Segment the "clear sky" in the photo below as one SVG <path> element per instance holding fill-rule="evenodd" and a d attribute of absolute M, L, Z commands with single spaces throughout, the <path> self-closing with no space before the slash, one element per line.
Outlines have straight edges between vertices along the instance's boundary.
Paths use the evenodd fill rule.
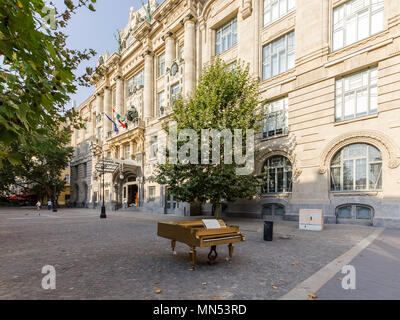
<path fill-rule="evenodd" d="M 69 24 L 65 31 L 69 37 L 67 43 L 68 47 L 72 49 L 81 49 L 90 48 L 95 50 L 98 54 L 91 61 L 82 63 L 77 73 L 82 74 L 87 66 L 95 67 L 98 57 L 104 54 L 105 50 L 109 51 L 110 55 L 117 50 L 117 42 L 113 36 L 117 34 L 117 29 L 123 29 L 127 24 L 129 19 L 130 7 L 134 7 L 136 11 L 142 6 L 142 0 L 98 0 L 94 5 L 97 12 L 93 12 L 85 8 L 80 8 L 74 16 L 69 20 Z M 71 98 L 76 101 L 77 107 L 88 98 L 94 92 L 94 86 L 88 87 L 80 87 L 77 91 Z M 64 0 L 52 0 L 60 12 L 65 9 Z M 78 0 L 72 0 L 76 4 Z M 147 0 L 144 0 L 143 2 L 147 4 Z M 158 0 L 159 4 L 163 0 Z M 68 107 L 71 107 L 71 102 Z"/>

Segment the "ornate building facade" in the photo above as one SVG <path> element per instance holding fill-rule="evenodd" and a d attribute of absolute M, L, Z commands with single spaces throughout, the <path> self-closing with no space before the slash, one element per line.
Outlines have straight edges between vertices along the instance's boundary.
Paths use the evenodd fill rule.
<path fill-rule="evenodd" d="M 180 91 L 185 97 L 193 91 L 204 64 L 216 55 L 233 66 L 240 60 L 250 64 L 251 72 L 260 79 L 259 90 L 264 112 L 262 128 L 257 137 L 256 173 L 266 172 L 265 185 L 253 200 L 224 204 L 224 214 L 296 220 L 301 208 L 322 208 L 327 222 L 400 226 L 400 1 L 381 0 L 165 0 L 159 4 L 150 0 L 150 8 L 131 9 L 128 24 L 119 32 L 121 48 L 110 56 L 107 52 L 98 60 L 101 73 L 92 79 L 96 92 L 77 108 L 87 123 L 87 129 L 73 132 L 72 144 L 80 149 L 80 156 L 71 165 L 77 167 L 77 180 L 71 167 L 71 198 L 89 205 L 98 204 L 102 190 L 101 180 L 94 166 L 102 156 L 82 152 L 90 142 L 100 143 L 105 157 L 119 166 L 116 170 L 105 174 L 105 200 L 110 207 L 152 212 L 188 215 L 195 212 L 190 204 L 176 202 L 164 186 L 156 185 L 151 178 L 156 163 L 157 143 L 164 134 L 162 127 L 172 110 L 175 95 Z M 80 174 L 86 162 L 86 177 Z M 209 212 L 209 207 L 205 206 L 202 213 Z M 116 123 L 118 132 L 109 118 Z"/>

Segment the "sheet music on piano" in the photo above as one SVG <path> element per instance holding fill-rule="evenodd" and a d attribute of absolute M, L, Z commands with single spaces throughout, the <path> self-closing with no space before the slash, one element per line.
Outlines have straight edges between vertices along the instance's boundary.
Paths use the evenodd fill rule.
<path fill-rule="evenodd" d="M 202 221 L 204 225 L 207 229 L 217 229 L 222 227 L 217 219 L 202 219 Z"/>

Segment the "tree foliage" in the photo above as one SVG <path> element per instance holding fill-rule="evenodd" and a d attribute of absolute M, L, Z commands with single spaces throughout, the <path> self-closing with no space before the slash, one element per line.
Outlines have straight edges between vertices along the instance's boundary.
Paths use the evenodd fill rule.
<path fill-rule="evenodd" d="M 36 142 L 45 141 L 52 131 L 57 130 L 61 124 L 70 121 L 75 127 L 81 124 L 74 110 L 65 111 L 65 106 L 69 99 L 70 94 L 76 93 L 77 85 L 87 85 L 92 70 L 87 67 L 86 74 L 79 76 L 73 75 L 79 64 L 95 55 L 94 50 L 73 50 L 66 47 L 66 36 L 62 31 L 66 26 L 68 21 L 78 8 L 86 7 L 94 12 L 93 4 L 97 0 L 78 0 L 74 2 L 70 0 L 65 0 L 66 10 L 60 13 L 56 9 L 54 16 L 46 8 L 43 0 L 0 0 L 0 150 L 0 167 L 9 162 L 15 164 L 21 162 L 21 156 L 17 153 L 10 152 L 8 147 L 15 143 L 27 145 L 28 140 Z M 45 27 L 47 23 L 52 23 L 54 17 L 54 29 Z"/>
<path fill-rule="evenodd" d="M 260 119 L 258 96 L 258 81 L 250 75 L 249 67 L 239 63 L 233 68 L 219 59 L 215 59 L 205 66 L 197 86 L 191 97 L 185 99 L 181 96 L 175 103 L 171 117 L 171 121 L 176 121 L 178 131 L 189 128 L 195 130 L 199 138 L 203 129 L 216 129 L 220 131 L 224 129 L 234 130 L 239 129 L 245 130 L 252 129 L 256 131 L 259 127 Z M 201 148 L 200 143 L 197 156 L 199 164 L 183 163 L 174 164 L 169 161 L 165 164 L 158 165 L 155 181 L 163 185 L 167 185 L 169 191 L 177 200 L 187 202 L 199 201 L 204 203 L 209 201 L 215 205 L 217 216 L 219 205 L 222 200 L 233 201 L 239 198 L 252 198 L 258 191 L 260 184 L 259 177 L 252 175 L 237 175 L 236 170 L 238 166 L 233 160 L 232 164 L 225 164 L 223 150 L 225 141 L 221 140 L 220 164 L 212 164 L 210 151 L 210 164 L 201 164 Z M 243 141 L 244 146 L 246 137 L 244 134 Z M 168 127 L 164 129 L 168 132 Z"/>
<path fill-rule="evenodd" d="M 13 142 L 9 147 L 12 152 L 20 155 L 21 159 L 20 163 L 14 165 L 10 163 L 6 163 L 4 167 L 0 169 L 0 191 L 8 191 L 12 185 L 17 185 L 24 188 L 32 185 L 31 190 L 41 197 L 46 196 L 50 197 L 54 195 L 54 189 L 55 185 L 57 194 L 65 189 L 65 182 L 62 176 L 62 172 L 67 166 L 73 155 L 73 148 L 68 146 L 70 139 L 70 130 L 67 128 L 55 131 L 48 134 L 46 141 L 27 138 L 27 143 L 21 144 Z"/>

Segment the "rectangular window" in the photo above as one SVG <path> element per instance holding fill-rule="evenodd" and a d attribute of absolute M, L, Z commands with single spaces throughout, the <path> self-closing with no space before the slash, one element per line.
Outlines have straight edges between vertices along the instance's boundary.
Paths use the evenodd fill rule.
<path fill-rule="evenodd" d="M 124 149 L 125 153 L 125 159 L 130 159 L 131 150 L 130 149 L 130 145 L 126 145 Z"/>
<path fill-rule="evenodd" d="M 378 74 L 377 67 L 371 68 L 336 80 L 335 89 L 335 121 L 341 121 L 365 116 L 377 113 L 378 106 L 377 103 L 377 82 Z"/>
<path fill-rule="evenodd" d="M 113 89 L 112 92 L 112 107 L 113 109 L 116 108 L 116 89 Z"/>
<path fill-rule="evenodd" d="M 76 149 L 76 153 L 78 157 L 81 153 L 81 151 L 80 144 L 79 144 Z"/>
<path fill-rule="evenodd" d="M 337 7 L 333 11 L 333 50 L 337 50 L 358 41 L 366 38 L 383 30 L 384 24 L 384 0 L 351 0 Z"/>
<path fill-rule="evenodd" d="M 87 176 L 87 163 L 84 163 L 83 166 L 83 177 L 86 178 Z"/>
<path fill-rule="evenodd" d="M 160 55 L 159 55 L 157 59 L 157 67 L 158 65 L 157 72 L 157 76 L 159 77 L 165 74 L 165 55 L 164 53 Z"/>
<path fill-rule="evenodd" d="M 157 94 L 157 100 L 158 114 L 159 116 L 163 116 L 165 112 L 166 103 L 165 98 L 165 91 L 163 90 Z"/>
<path fill-rule="evenodd" d="M 277 20 L 292 11 L 295 7 L 295 0 L 264 0 L 263 3 L 263 25 L 266 26 Z"/>
<path fill-rule="evenodd" d="M 154 201 L 155 199 L 155 194 L 156 188 L 153 186 L 151 186 L 149 187 L 148 198 L 149 203 L 150 201 Z"/>
<path fill-rule="evenodd" d="M 85 154 L 88 155 L 90 150 L 89 151 L 90 144 L 89 146 L 89 141 L 86 141 L 85 144 Z"/>
<path fill-rule="evenodd" d="M 267 138 L 273 136 L 281 134 L 286 134 L 288 131 L 288 97 L 285 98 L 266 103 L 264 106 L 263 131 L 262 129 L 263 138 Z"/>
<path fill-rule="evenodd" d="M 227 23 L 221 27 L 216 30 L 215 54 L 216 55 L 218 55 L 222 53 L 237 44 L 237 20 L 236 16 L 235 18 L 231 20 Z"/>
<path fill-rule="evenodd" d="M 152 159 L 157 157 L 158 148 L 158 144 L 157 137 L 156 135 L 154 136 L 152 136 L 150 142 L 150 149 L 149 158 Z"/>
<path fill-rule="evenodd" d="M 179 48 L 179 55 L 180 61 L 183 61 L 184 59 L 184 45 L 181 45 Z"/>
<path fill-rule="evenodd" d="M 170 92 L 171 100 L 171 104 L 174 105 L 180 91 L 180 87 L 179 83 L 174 84 L 176 85 L 171 86 L 171 94 Z"/>
<path fill-rule="evenodd" d="M 128 80 L 127 85 L 127 92 L 128 96 L 131 96 L 133 94 L 144 85 L 144 70 L 142 70 L 139 72 L 134 76 Z"/>
<path fill-rule="evenodd" d="M 284 72 L 290 69 L 294 68 L 294 32 L 292 32 L 268 44 L 263 47 L 263 80 L 265 80 Z"/>

